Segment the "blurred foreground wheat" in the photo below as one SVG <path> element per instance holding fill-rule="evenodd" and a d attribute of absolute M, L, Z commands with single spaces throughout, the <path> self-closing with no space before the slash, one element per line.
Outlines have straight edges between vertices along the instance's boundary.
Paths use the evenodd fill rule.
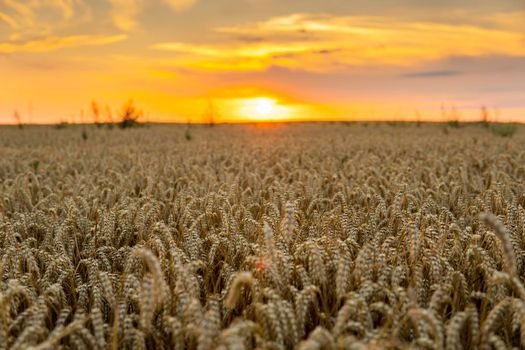
<path fill-rule="evenodd" d="M 525 347 L 525 182 L 525 151 L 521 134 L 508 141 L 469 126 L 444 136 L 437 127 L 342 126 L 321 124 L 264 128 L 233 126 L 193 129 L 191 142 L 184 137 L 184 128 L 160 126 L 137 130 L 97 130 L 83 142 L 74 127 L 63 131 L 49 128 L 0 129 L 0 348 L 7 349 L 164 349 L 409 349 L 516 349 Z"/>

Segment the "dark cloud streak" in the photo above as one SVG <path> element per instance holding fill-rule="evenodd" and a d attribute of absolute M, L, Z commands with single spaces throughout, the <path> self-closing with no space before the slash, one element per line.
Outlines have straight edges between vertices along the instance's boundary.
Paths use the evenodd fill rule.
<path fill-rule="evenodd" d="M 463 72 L 456 70 L 431 70 L 429 71 L 422 71 L 403 74 L 402 77 L 407 78 L 431 78 L 450 77 L 462 75 L 464 74 Z"/>

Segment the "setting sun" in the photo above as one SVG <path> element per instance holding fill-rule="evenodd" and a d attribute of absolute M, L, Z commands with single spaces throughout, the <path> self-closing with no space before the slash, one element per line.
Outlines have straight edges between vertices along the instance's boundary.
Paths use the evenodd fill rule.
<path fill-rule="evenodd" d="M 273 112 L 275 105 L 275 101 L 271 99 L 267 98 L 260 98 L 256 100 L 255 109 L 256 114 L 261 117 L 267 117 Z"/>
<path fill-rule="evenodd" d="M 235 103 L 238 108 L 231 108 L 237 110 L 232 112 L 238 116 L 238 120 L 253 121 L 285 121 L 292 120 L 296 114 L 303 112 L 299 106 L 295 106 L 275 98 L 265 97 L 255 97 L 251 98 L 236 99 Z"/>

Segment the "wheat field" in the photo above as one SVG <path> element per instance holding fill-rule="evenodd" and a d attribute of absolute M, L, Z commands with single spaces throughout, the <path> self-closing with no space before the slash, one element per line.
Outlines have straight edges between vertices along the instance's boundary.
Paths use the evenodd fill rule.
<path fill-rule="evenodd" d="M 486 349 L 517 349 L 525 347 L 525 136 L 521 129 L 511 138 L 500 137 L 477 125 L 448 130 L 439 125 L 406 126 L 325 123 L 271 126 L 154 126 L 125 130 L 72 126 L 59 131 L 51 127 L 0 128 L 0 349 Z"/>

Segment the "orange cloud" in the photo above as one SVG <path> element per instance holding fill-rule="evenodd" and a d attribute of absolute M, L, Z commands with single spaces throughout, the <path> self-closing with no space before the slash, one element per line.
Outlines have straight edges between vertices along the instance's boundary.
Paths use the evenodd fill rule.
<path fill-rule="evenodd" d="M 9 25 L 10 27 L 14 29 L 18 28 L 18 24 L 17 21 L 10 16 L 4 13 L 0 12 L 0 21 L 2 21 Z"/>
<path fill-rule="evenodd" d="M 139 24 L 137 18 L 141 13 L 143 6 L 146 2 L 145 0 L 109 0 L 112 5 L 111 17 L 115 26 L 120 29 L 126 31 L 130 31 L 136 29 Z M 163 0 L 172 10 L 178 12 L 186 10 L 194 6 L 197 0 Z"/>
<path fill-rule="evenodd" d="M 156 50 L 175 51 L 179 57 L 175 60 L 181 65 L 195 69 L 212 70 L 230 70 L 237 66 L 248 69 L 261 70 L 273 66 L 277 66 L 314 71 L 337 71 L 351 65 L 388 65 L 411 66 L 454 56 L 472 56 L 495 55 L 520 56 L 525 54 L 524 35 L 520 32 L 496 28 L 487 28 L 470 25 L 458 25 L 437 23 L 401 21 L 389 18 L 323 15 L 296 14 L 288 16 L 273 18 L 263 22 L 227 27 L 218 28 L 214 30 L 222 35 L 221 41 L 207 44 L 198 44 L 175 42 L 160 43 L 152 46 Z"/>
<path fill-rule="evenodd" d="M 48 37 L 53 35 L 53 33 L 66 30 L 72 27 L 82 25 L 89 18 L 90 10 L 87 4 L 82 1 L 60 0 L 34 0 L 25 2 L 10 0 L 0 0 L 2 4 L 2 12 L 0 12 L 0 24 L 7 23 L 12 30 L 5 33 L 5 37 L 11 41 L 21 42 L 40 37 Z M 0 34 L 0 43 L 3 37 Z"/>
<path fill-rule="evenodd" d="M 186 10 L 190 8 L 196 4 L 197 0 L 164 0 L 173 10 L 177 11 L 181 11 Z"/>
<path fill-rule="evenodd" d="M 120 29 L 126 31 L 130 31 L 136 28 L 138 24 L 136 18 L 140 12 L 142 5 L 142 0 L 109 0 L 112 5 L 111 17 L 115 26 Z"/>

